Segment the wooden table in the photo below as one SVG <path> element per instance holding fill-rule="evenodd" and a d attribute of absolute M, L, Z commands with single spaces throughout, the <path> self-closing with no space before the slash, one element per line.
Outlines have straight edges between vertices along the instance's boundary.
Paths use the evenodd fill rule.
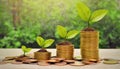
<path fill-rule="evenodd" d="M 47 66 L 42 66 L 27 64 L 22 64 L 18 65 L 14 64 L 6 64 L 0 65 L 0 69 L 120 69 L 120 64 L 116 64 L 112 65 L 104 64 L 101 62 L 102 63 L 98 63 L 94 65 L 79 66 L 72 66 L 68 65 L 64 66 L 57 66 L 53 65 Z M 101 49 L 99 50 L 100 58 L 109 58 L 120 59 L 120 49 Z M 4 57 L 9 56 L 18 56 L 22 54 L 23 53 L 21 49 L 0 49 L 0 59 L 2 60 Z M 80 54 L 80 49 L 75 49 L 74 54 L 74 56 L 79 56 Z M 48 51 L 52 52 L 52 56 L 55 56 L 56 54 L 56 50 L 54 49 L 48 49 Z M 39 49 L 31 49 L 33 50 L 29 53 L 32 53 L 38 50 Z"/>

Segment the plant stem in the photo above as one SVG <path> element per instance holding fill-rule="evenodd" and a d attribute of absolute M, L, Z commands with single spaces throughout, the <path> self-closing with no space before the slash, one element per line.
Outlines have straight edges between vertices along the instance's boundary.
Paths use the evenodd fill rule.
<path fill-rule="evenodd" d="M 25 51 L 23 55 L 24 57 L 25 55 Z"/>
<path fill-rule="evenodd" d="M 88 29 L 90 26 L 90 24 L 88 20 Z"/>
<path fill-rule="evenodd" d="M 68 31 L 67 34 L 65 36 L 64 41 L 67 41 L 67 37 Z"/>
<path fill-rule="evenodd" d="M 47 48 L 43 47 L 40 49 L 44 49 L 43 50 Z"/>
<path fill-rule="evenodd" d="M 67 39 L 66 36 L 63 40 L 64 42 L 68 40 Z"/>
<path fill-rule="evenodd" d="M 91 14 L 88 20 L 88 29 L 90 26 L 90 22 Z"/>

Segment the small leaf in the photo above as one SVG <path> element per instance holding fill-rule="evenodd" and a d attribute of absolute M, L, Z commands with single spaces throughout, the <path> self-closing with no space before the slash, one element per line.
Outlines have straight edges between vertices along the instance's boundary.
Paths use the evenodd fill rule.
<path fill-rule="evenodd" d="M 32 48 L 25 48 L 27 47 L 23 45 L 22 47 L 22 51 L 26 53 L 32 50 L 30 49 Z"/>
<path fill-rule="evenodd" d="M 77 7 L 78 13 L 81 19 L 85 21 L 88 21 L 91 15 L 91 12 L 88 6 L 81 2 L 80 1 L 77 5 Z"/>
<path fill-rule="evenodd" d="M 38 36 L 36 40 L 38 44 L 38 45 L 42 47 L 44 43 L 44 39 L 43 38 Z"/>
<path fill-rule="evenodd" d="M 67 35 L 67 39 L 71 39 L 75 37 L 79 32 L 80 31 L 74 30 L 70 31 L 69 31 Z"/>
<path fill-rule="evenodd" d="M 45 48 L 51 46 L 51 44 L 55 41 L 53 39 L 49 39 L 44 42 L 44 46 Z"/>
<path fill-rule="evenodd" d="M 26 46 L 22 45 L 22 51 L 24 52 L 26 48 Z"/>
<path fill-rule="evenodd" d="M 25 50 L 25 54 L 26 53 L 31 51 L 31 48 L 26 48 Z"/>
<path fill-rule="evenodd" d="M 65 27 L 58 25 L 57 28 L 58 35 L 63 38 L 65 38 L 67 33 L 67 31 Z"/>
<path fill-rule="evenodd" d="M 96 12 L 95 10 L 91 16 L 90 21 L 90 23 L 92 23 L 96 22 L 100 20 L 106 15 L 108 11 L 106 10 L 96 10 Z"/>

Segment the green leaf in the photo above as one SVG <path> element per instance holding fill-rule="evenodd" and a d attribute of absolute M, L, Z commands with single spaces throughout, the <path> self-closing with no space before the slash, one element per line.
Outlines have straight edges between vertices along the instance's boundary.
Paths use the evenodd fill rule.
<path fill-rule="evenodd" d="M 27 46 L 22 45 L 22 51 L 25 51 L 26 47 Z"/>
<path fill-rule="evenodd" d="M 31 48 L 26 48 L 25 50 L 25 54 L 26 53 L 31 51 Z"/>
<path fill-rule="evenodd" d="M 44 45 L 45 48 L 51 46 L 52 43 L 53 45 L 54 40 L 52 39 L 47 39 L 49 40 L 45 40 Z"/>
<path fill-rule="evenodd" d="M 57 28 L 58 35 L 63 38 L 65 38 L 67 33 L 67 31 L 65 27 L 58 25 Z"/>
<path fill-rule="evenodd" d="M 69 31 L 66 38 L 69 39 L 71 39 L 75 37 L 79 32 L 80 31 L 74 30 L 70 31 Z"/>
<path fill-rule="evenodd" d="M 90 23 L 92 23 L 96 22 L 100 20 L 106 15 L 108 11 L 106 10 L 96 10 L 96 12 L 95 10 L 91 16 L 90 21 Z"/>
<path fill-rule="evenodd" d="M 38 45 L 42 47 L 44 43 L 44 39 L 43 38 L 38 36 L 36 40 L 38 44 Z"/>
<path fill-rule="evenodd" d="M 31 51 L 31 48 L 26 48 L 26 46 L 22 45 L 22 51 L 26 53 Z"/>
<path fill-rule="evenodd" d="M 77 7 L 78 13 L 81 19 L 85 21 L 88 21 L 91 15 L 91 11 L 90 10 L 87 6 L 88 5 L 83 4 L 85 3 L 79 2 L 77 5 Z"/>

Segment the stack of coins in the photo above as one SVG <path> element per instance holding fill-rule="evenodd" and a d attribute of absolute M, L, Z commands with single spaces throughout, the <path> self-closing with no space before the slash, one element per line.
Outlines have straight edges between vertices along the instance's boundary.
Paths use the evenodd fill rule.
<path fill-rule="evenodd" d="M 42 60 L 49 60 L 51 56 L 51 52 L 35 52 L 34 55 L 35 59 L 39 60 L 37 61 Z"/>
<path fill-rule="evenodd" d="M 68 60 L 72 60 L 73 58 L 74 53 L 73 55 L 74 51 L 74 45 L 58 45 L 56 46 L 57 50 L 57 57 L 62 58 L 64 58 Z"/>
<path fill-rule="evenodd" d="M 82 59 L 85 60 L 95 59 L 99 61 L 99 32 L 97 31 L 81 31 L 80 36 L 80 41 L 81 45 L 80 43 L 81 51 Z"/>

